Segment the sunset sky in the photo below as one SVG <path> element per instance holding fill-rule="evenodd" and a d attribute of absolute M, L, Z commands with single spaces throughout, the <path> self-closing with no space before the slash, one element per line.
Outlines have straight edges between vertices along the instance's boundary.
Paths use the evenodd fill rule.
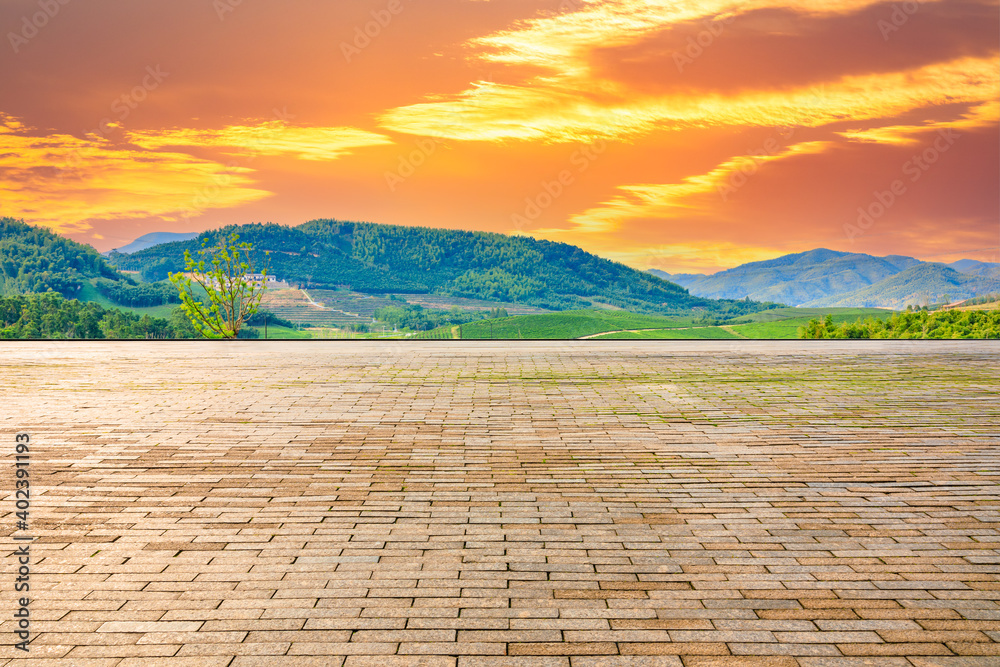
<path fill-rule="evenodd" d="M 0 214 L 47 226 L 105 251 L 152 231 L 200 231 L 231 223 L 272 222 L 291 225 L 322 218 L 514 233 L 566 242 L 636 267 L 700 273 L 819 247 L 881 255 L 905 254 L 935 261 L 1000 261 L 1000 112 L 999 1 L 877 2 L 865 0 L 193 0 L 3 0 L 0 14 Z"/>

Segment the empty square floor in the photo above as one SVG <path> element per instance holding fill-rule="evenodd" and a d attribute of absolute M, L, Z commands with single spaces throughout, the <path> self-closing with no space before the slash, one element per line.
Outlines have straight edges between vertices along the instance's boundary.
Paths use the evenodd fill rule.
<path fill-rule="evenodd" d="M 983 667 L 1000 665 L 1000 347 L 990 342 L 680 342 L 328 342 L 2 343 L 0 441 L 3 536 L 0 664 L 248 667 L 400 665 L 604 667 L 626 666 Z M 16 531 L 15 435 L 29 433 L 30 511 L 27 529 Z M 30 652 L 15 649 L 18 599 L 30 595 Z M 30 544 L 30 593 L 14 593 L 21 545 Z"/>

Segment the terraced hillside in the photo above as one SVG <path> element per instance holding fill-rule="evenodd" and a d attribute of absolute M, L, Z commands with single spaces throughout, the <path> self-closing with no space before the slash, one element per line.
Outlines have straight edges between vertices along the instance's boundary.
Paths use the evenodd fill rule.
<path fill-rule="evenodd" d="M 323 327 L 340 327 L 372 321 L 370 317 L 363 317 L 356 314 L 349 314 L 336 310 L 321 308 L 311 302 L 303 290 L 290 289 L 288 290 L 269 290 L 262 301 L 261 308 L 296 324 L 310 324 Z"/>
<path fill-rule="evenodd" d="M 405 299 L 408 303 L 422 306 L 426 308 L 443 309 L 447 310 L 455 307 L 465 310 L 487 310 L 499 308 L 505 309 L 511 315 L 543 314 L 551 311 L 541 308 L 508 302 L 483 300 L 435 294 L 397 294 L 396 296 Z"/>

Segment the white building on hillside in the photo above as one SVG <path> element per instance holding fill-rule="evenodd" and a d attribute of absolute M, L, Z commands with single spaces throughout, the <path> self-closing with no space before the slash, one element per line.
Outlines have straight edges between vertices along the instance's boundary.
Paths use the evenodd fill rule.
<path fill-rule="evenodd" d="M 249 283 L 255 283 L 259 286 L 263 286 L 269 289 L 290 289 L 291 285 L 284 281 L 278 280 L 276 276 L 259 274 L 245 274 L 244 279 Z M 185 274 L 193 278 L 195 274 Z"/>

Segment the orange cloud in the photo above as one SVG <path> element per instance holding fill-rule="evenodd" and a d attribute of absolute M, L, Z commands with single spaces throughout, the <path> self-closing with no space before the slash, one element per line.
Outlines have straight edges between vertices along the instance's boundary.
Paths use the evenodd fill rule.
<path fill-rule="evenodd" d="M 303 127 L 291 126 L 282 121 L 270 121 L 255 125 L 233 125 L 217 130 L 200 130 L 185 128 L 127 133 L 129 141 L 146 149 L 153 150 L 168 147 L 193 147 L 222 149 L 228 153 L 239 151 L 267 155 L 285 155 L 311 161 L 331 160 L 346 156 L 355 148 L 393 144 L 392 140 L 386 136 L 351 127 Z"/>
<path fill-rule="evenodd" d="M 956 129 L 962 138 L 852 249 L 932 255 L 995 238 L 999 79 L 996 0 L 954 0 L 912 3 L 901 28 L 886 34 L 877 24 L 904 3 L 880 0 L 566 0 L 569 11 L 546 12 L 560 2 L 439 0 L 403 13 L 358 57 L 346 63 L 339 46 L 385 2 L 344 3 L 289 0 L 240 11 L 222 24 L 189 3 L 164 3 L 154 14 L 96 9 L 52 26 L 20 57 L 0 52 L 7 117 L 0 117 L 0 183 L 5 211 L 66 229 L 96 228 L 76 237 L 97 242 L 98 233 L 124 240 L 147 231 L 207 228 L 256 219 L 287 223 L 328 216 L 495 231 L 509 230 L 512 210 L 565 169 L 576 146 L 607 139 L 608 149 L 535 221 L 548 229 L 528 229 L 644 268 L 659 255 L 665 267 L 722 266 L 844 241 L 842 224 L 900 175 L 900 168 L 941 129 Z M 149 64 L 151 43 L 171 78 L 123 117 L 112 107 Z M 414 155 L 416 136 L 449 139 L 421 153 L 404 187 L 387 190 L 385 175 Z M 795 140 L 757 157 L 744 154 L 778 129 L 795 129 Z M 296 124 L 231 120 L 259 117 L 277 105 L 299 115 Z M 105 138 L 74 134 L 110 114 L 119 121 Z M 724 202 L 725 188 L 756 167 L 760 174 Z M 22 11 L 0 3 L 0 16 L 18 22 Z M 689 40 L 709 37 L 702 52 L 686 51 Z M 682 72 L 675 55 L 694 53 Z"/>
<path fill-rule="evenodd" d="M 665 219 L 707 212 L 740 186 L 739 176 L 748 177 L 756 173 L 762 164 L 795 156 L 820 153 L 834 144 L 824 141 L 801 142 L 780 150 L 775 139 L 775 148 L 766 147 L 759 155 L 738 156 L 721 164 L 708 173 L 686 177 L 680 183 L 623 185 L 617 189 L 626 193 L 569 218 L 572 228 L 563 230 L 553 229 L 536 230 L 536 234 L 545 235 L 570 232 L 612 232 L 628 219 Z M 704 195 L 714 195 L 713 199 L 706 202 Z"/>
<path fill-rule="evenodd" d="M 540 67 L 565 76 L 586 76 L 589 72 L 584 55 L 597 46 L 606 47 L 633 43 L 669 24 L 704 19 L 731 19 L 742 13 L 763 9 L 788 8 L 804 14 L 819 15 L 852 12 L 881 2 L 881 0 L 812 0 L 808 2 L 795 2 L 787 0 L 758 0 L 752 3 L 728 0 L 577 0 L 578 10 L 521 22 L 515 28 L 472 40 L 472 44 L 483 48 L 482 59 L 492 62 Z"/>
<path fill-rule="evenodd" d="M 0 187 L 4 191 L 3 214 L 27 219 L 34 223 L 46 225 L 59 232 L 79 232 L 91 229 L 93 220 L 140 218 L 156 216 L 175 220 L 189 210 L 236 207 L 268 197 L 271 193 L 251 187 L 250 169 L 225 165 L 179 153 L 137 151 L 93 136 L 83 139 L 63 134 L 37 136 L 18 119 L 0 114 Z"/>
<path fill-rule="evenodd" d="M 954 103 L 978 104 L 995 99 L 1000 83 L 1000 72 L 992 58 L 964 58 L 947 63 L 930 65 L 916 70 L 844 77 L 839 81 L 781 91 L 755 91 L 727 96 L 716 94 L 696 96 L 626 96 L 624 90 L 618 98 L 590 96 L 548 85 L 526 86 L 482 84 L 452 100 L 430 102 L 394 109 L 379 117 L 383 128 L 411 134 L 474 141 L 532 140 L 556 143 L 588 142 L 600 139 L 630 141 L 653 131 L 715 126 L 794 126 L 817 127 L 846 120 L 867 120 L 893 117 L 916 109 Z"/>
<path fill-rule="evenodd" d="M 995 100 L 978 105 L 958 119 L 951 121 L 932 122 L 916 125 L 894 125 L 838 132 L 838 134 L 852 141 L 901 145 L 914 144 L 919 143 L 921 134 L 946 129 L 969 129 L 994 126 L 1000 121 L 1000 101 Z"/>

